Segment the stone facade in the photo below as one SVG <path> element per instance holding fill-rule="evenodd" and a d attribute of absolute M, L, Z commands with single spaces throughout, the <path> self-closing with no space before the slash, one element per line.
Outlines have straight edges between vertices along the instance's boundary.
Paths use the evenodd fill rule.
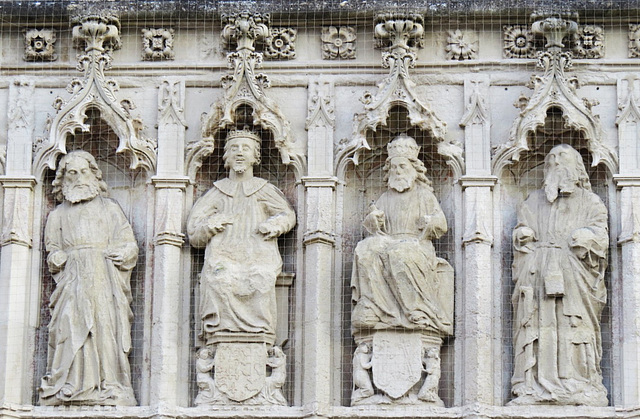
<path fill-rule="evenodd" d="M 611 4 L 541 1 L 531 6 L 501 2 L 407 2 L 401 7 L 389 1 L 86 1 L 2 2 L 0 10 L 0 184 L 0 418 L 202 418 L 206 417 L 337 418 L 490 418 L 640 418 L 640 205 L 640 23 L 635 2 L 624 0 Z M 81 150 L 95 159 L 110 198 L 92 197 L 56 206 L 56 172 Z M 571 161 L 587 175 L 572 183 L 570 174 L 549 175 L 549 162 L 561 143 L 571 147 Z M 101 280 L 81 306 L 68 286 L 73 280 Z M 576 228 L 563 236 L 541 216 L 542 211 L 558 211 Z M 125 317 L 109 318 L 109 305 L 87 308 L 111 295 L 104 284 L 117 283 L 123 291 L 112 303 Z M 421 189 L 391 186 L 402 170 L 422 172 Z M 119 376 L 127 394 L 114 396 L 103 374 Z M 71 342 L 85 352 L 71 358 L 61 337 L 68 329 Z M 545 390 L 547 373 L 562 384 L 562 396 Z M 596 207 L 597 222 L 580 224 L 580 216 Z M 95 337 L 112 330 L 117 339 L 96 346 Z M 109 235 L 116 218 L 128 239 Z M 591 288 L 581 288 L 561 281 L 578 277 Z M 117 354 L 120 371 L 101 360 Z M 103 276 L 82 274 L 106 263 Z M 128 256 L 112 250 L 126 241 Z M 82 363 L 83 380 L 63 378 L 77 373 Z M 549 289 L 532 296 L 535 282 Z M 229 145 L 241 137 L 247 150 Z M 54 381 L 53 370 L 63 371 L 62 381 Z"/>

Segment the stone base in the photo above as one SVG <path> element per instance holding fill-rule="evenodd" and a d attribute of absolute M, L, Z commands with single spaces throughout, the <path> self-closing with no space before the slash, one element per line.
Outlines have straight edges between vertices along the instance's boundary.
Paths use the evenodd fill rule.
<path fill-rule="evenodd" d="M 354 354 L 353 363 L 354 390 L 352 394 L 351 406 L 396 404 L 403 405 L 418 405 L 422 404 L 444 406 L 438 395 L 438 384 L 440 376 L 440 348 L 442 344 L 442 337 L 423 331 L 397 330 L 392 329 L 355 334 L 355 340 L 358 346 Z"/>

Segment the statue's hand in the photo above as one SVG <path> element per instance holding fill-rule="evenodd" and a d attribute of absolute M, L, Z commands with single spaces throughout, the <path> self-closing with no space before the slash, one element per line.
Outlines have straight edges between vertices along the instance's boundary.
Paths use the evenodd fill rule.
<path fill-rule="evenodd" d="M 68 258 L 67 253 L 61 250 L 57 250 L 50 253 L 47 259 L 48 265 L 50 270 L 52 274 L 54 274 L 62 270 L 64 267 Z"/>
<path fill-rule="evenodd" d="M 385 215 L 384 211 L 380 210 L 372 203 L 369 208 L 370 211 L 363 222 L 363 225 L 367 230 L 370 234 L 385 235 L 386 226 L 385 223 Z"/>
<path fill-rule="evenodd" d="M 513 236 L 514 244 L 516 250 L 527 253 L 533 250 L 530 243 L 536 240 L 536 236 L 534 231 L 528 227 L 524 226 L 516 229 Z"/>
<path fill-rule="evenodd" d="M 266 221 L 261 223 L 258 228 L 258 232 L 263 235 L 263 238 L 267 240 L 277 238 L 280 234 L 280 230 L 277 226 L 270 222 Z"/>
<path fill-rule="evenodd" d="M 233 221 L 227 216 L 223 214 L 215 214 L 209 218 L 208 223 L 208 227 L 212 234 L 217 234 L 225 230 L 227 224 L 233 224 Z"/>
<path fill-rule="evenodd" d="M 569 245 L 572 251 L 578 258 L 583 259 L 587 256 L 591 247 L 591 243 L 596 240 L 595 233 L 591 230 L 587 228 L 581 228 L 574 230 L 569 241 Z"/>

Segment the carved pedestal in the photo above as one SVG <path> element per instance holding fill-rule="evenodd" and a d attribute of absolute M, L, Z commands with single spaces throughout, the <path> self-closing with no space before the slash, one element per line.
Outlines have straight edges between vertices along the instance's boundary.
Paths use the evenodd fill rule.
<path fill-rule="evenodd" d="M 286 378 L 286 356 L 280 348 L 273 345 L 273 338 L 262 335 L 254 335 L 243 333 L 221 333 L 208 340 L 207 344 L 198 351 L 196 364 L 197 374 L 198 394 L 195 400 L 195 405 L 224 405 L 233 404 L 256 405 L 288 405 L 281 391 Z"/>
<path fill-rule="evenodd" d="M 440 350 L 443 338 L 425 332 L 415 331 L 397 330 L 374 331 L 369 334 L 359 334 L 355 336 L 357 347 L 354 353 L 353 364 L 353 374 L 354 390 L 352 394 L 351 405 L 403 404 L 418 404 L 422 403 L 443 406 L 444 404 L 437 394 L 440 375 Z"/>

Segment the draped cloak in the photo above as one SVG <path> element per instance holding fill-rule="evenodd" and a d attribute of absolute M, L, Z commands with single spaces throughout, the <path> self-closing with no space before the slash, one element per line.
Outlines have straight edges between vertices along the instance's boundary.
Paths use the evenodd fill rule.
<path fill-rule="evenodd" d="M 380 234 L 373 235 L 359 242 L 356 247 L 351 281 L 352 297 L 355 304 L 352 315 L 352 328 L 354 332 L 370 329 L 378 330 L 400 328 L 416 330 L 427 330 L 436 335 L 445 336 L 453 333 L 453 270 L 446 260 L 437 257 L 431 240 L 441 237 L 447 230 L 446 219 L 435 196 L 429 187 L 417 182 L 413 188 L 401 193 L 389 188 L 375 203 L 376 208 L 384 212 L 385 228 Z M 371 213 L 364 221 L 365 226 L 370 222 Z M 425 222 L 425 216 L 429 216 L 431 221 Z"/>
<path fill-rule="evenodd" d="M 258 231 L 261 224 L 266 223 L 276 229 L 279 235 L 291 230 L 296 223 L 295 213 L 281 191 L 263 179 L 255 177 L 240 183 L 227 178 L 215 182 L 212 188 L 196 202 L 190 214 L 187 229 L 191 245 L 197 248 L 206 247 L 204 265 L 200 279 L 200 315 L 202 322 L 202 337 L 207 340 L 218 332 L 239 332 L 275 336 L 276 318 L 276 305 L 275 282 L 282 269 L 282 259 L 278 249 L 277 238 L 267 239 Z M 223 231 L 216 233 L 209 226 L 209 219 L 222 215 L 227 222 Z"/>
<path fill-rule="evenodd" d="M 513 276 L 515 287 L 512 299 L 514 310 L 514 350 L 515 362 L 512 380 L 512 393 L 534 402 L 604 406 L 608 404 L 606 390 L 602 383 L 600 363 L 602 356 L 600 317 L 606 301 L 604 274 L 607 265 L 608 233 L 606 208 L 598 196 L 587 190 L 579 188 L 569 195 L 561 195 L 551 204 L 541 189 L 530 195 L 519 210 L 518 223 L 514 232 L 514 249 Z M 534 231 L 534 242 L 527 243 L 517 240 L 517 232 L 526 227 Z"/>
<path fill-rule="evenodd" d="M 48 260 L 56 285 L 50 300 L 51 318 L 49 325 L 48 363 L 47 372 L 41 383 L 40 398 L 42 404 L 70 404 L 135 405 L 136 401 L 133 393 L 128 355 L 131 348 L 131 325 L 133 314 L 130 305 L 132 301 L 130 278 L 131 272 L 137 261 L 138 249 L 132 229 L 119 205 L 113 200 L 99 196 L 94 199 L 73 204 L 66 201 L 56 207 L 49 215 L 45 229 L 45 246 L 49 253 Z M 59 272 L 51 268 L 51 260 L 63 251 L 67 258 L 64 267 Z M 117 263 L 105 257 L 106 252 L 116 252 L 124 258 Z M 70 396 L 63 395 L 60 391 L 64 386 L 73 392 Z"/>

